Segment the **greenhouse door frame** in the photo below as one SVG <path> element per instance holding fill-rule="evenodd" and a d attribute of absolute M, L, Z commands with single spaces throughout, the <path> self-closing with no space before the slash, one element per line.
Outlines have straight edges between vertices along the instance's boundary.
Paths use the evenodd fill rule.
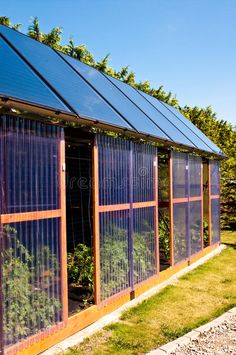
<path fill-rule="evenodd" d="M 1 341 L 2 349 L 0 348 L 4 354 L 11 354 L 17 352 L 26 348 L 35 342 L 36 342 L 47 337 L 66 326 L 68 318 L 67 274 L 66 239 L 66 217 L 65 172 L 65 142 L 64 133 L 62 130 L 60 141 L 58 144 L 58 158 L 59 162 L 58 167 L 58 178 L 59 209 L 28 212 L 19 213 L 3 214 L 0 215 L 1 239 L 1 251 L 2 249 L 2 237 L 3 239 L 2 227 L 4 224 L 48 219 L 56 218 L 60 218 L 60 225 L 59 229 L 60 233 L 59 240 L 60 259 L 61 269 L 61 301 L 62 305 L 61 318 L 62 320 L 58 323 L 53 325 L 49 328 L 41 331 L 13 345 L 11 345 L 5 349 L 3 347 L 3 334 L 2 318 L 1 321 Z M 2 279 L 2 273 L 1 271 L 0 279 Z M 1 313 L 1 319 L 3 316 Z"/>

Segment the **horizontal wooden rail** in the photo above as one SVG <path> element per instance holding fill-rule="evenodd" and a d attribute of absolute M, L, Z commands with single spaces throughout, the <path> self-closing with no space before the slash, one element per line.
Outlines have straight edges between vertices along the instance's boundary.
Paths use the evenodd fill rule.
<path fill-rule="evenodd" d="M 126 203 L 124 204 L 119 204 L 109 205 L 99 206 L 99 211 L 100 213 L 117 211 L 130 209 L 130 203 Z M 134 209 L 140 208 L 155 207 L 156 205 L 156 201 L 146 201 L 144 202 L 134 202 L 132 206 L 133 206 Z"/>
<path fill-rule="evenodd" d="M 138 202 L 133 203 L 133 208 L 142 208 L 151 207 L 155 207 L 157 203 L 155 200 L 154 201 Z"/>
<path fill-rule="evenodd" d="M 193 196 L 193 197 L 177 198 L 173 198 L 173 202 L 174 204 L 177 203 L 185 203 L 189 202 L 200 201 L 202 200 L 202 196 Z"/>
<path fill-rule="evenodd" d="M 1 224 L 12 223 L 22 222 L 29 221 L 45 219 L 48 219 L 61 217 L 61 210 L 59 209 L 57 210 L 35 211 L 33 212 L 16 213 L 10 214 L 4 214 L 0 215 L 0 222 Z"/>
<path fill-rule="evenodd" d="M 124 204 L 119 204 L 109 205 L 99 206 L 98 210 L 100 211 L 98 212 L 111 212 L 115 211 L 126 210 L 130 208 L 130 204 L 128 203 Z"/>
<path fill-rule="evenodd" d="M 219 199 L 220 197 L 220 195 L 212 195 L 211 194 L 210 199 Z"/>

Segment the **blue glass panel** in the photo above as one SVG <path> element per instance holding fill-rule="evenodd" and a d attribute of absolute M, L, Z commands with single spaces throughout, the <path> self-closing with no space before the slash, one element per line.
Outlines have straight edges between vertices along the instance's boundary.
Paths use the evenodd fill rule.
<path fill-rule="evenodd" d="M 186 145 L 196 148 L 197 146 L 192 138 L 191 136 L 191 139 L 189 133 L 190 132 L 186 133 L 186 128 L 184 131 L 182 128 L 180 123 L 180 125 L 176 124 L 176 119 L 172 113 L 167 109 L 154 97 L 145 93 L 145 92 L 138 90 L 137 90 L 139 94 L 143 97 L 150 103 L 157 113 L 158 118 L 159 119 L 155 118 L 156 122 L 163 130 L 163 131 L 168 133 L 168 134 L 174 142 L 180 143 Z"/>
<path fill-rule="evenodd" d="M 0 31 L 18 50 L 47 81 L 67 102 L 80 116 L 93 119 L 117 126 L 123 127 L 131 129 L 131 127 L 80 77 L 76 74 L 74 70 L 67 65 L 51 48 L 36 41 L 18 32 L 4 26 L 0 26 Z"/>
<path fill-rule="evenodd" d="M 59 54 L 88 81 L 99 93 L 105 97 L 112 106 L 117 109 L 118 112 L 127 119 L 134 128 L 140 132 L 154 136 L 160 137 L 168 140 L 168 136 L 155 125 L 144 113 L 140 111 L 138 107 L 133 104 L 125 95 L 102 74 L 100 72 L 89 66 L 84 64 L 77 60 L 61 53 Z"/>
<path fill-rule="evenodd" d="M 165 103 L 162 103 L 164 106 L 172 112 L 173 112 L 176 117 L 177 117 L 179 121 L 183 122 L 189 129 L 190 130 L 191 138 L 192 140 L 193 135 L 198 136 L 199 138 L 205 146 L 205 148 L 201 148 L 201 146 L 198 147 L 201 149 L 203 149 L 208 151 L 212 151 L 218 153 L 222 153 L 219 147 L 216 146 L 204 133 L 200 130 L 189 120 L 185 117 L 175 108 Z"/>
<path fill-rule="evenodd" d="M 183 144 L 190 146 L 194 146 L 191 140 L 187 138 L 187 136 L 183 134 L 182 130 L 178 127 L 174 125 L 171 119 L 169 121 L 168 119 L 170 115 L 167 115 L 153 106 L 140 92 L 129 85 L 126 84 L 121 81 L 111 77 L 107 75 L 107 79 L 108 78 L 126 95 L 148 116 L 149 116 L 152 121 L 168 136 L 170 140 Z"/>
<path fill-rule="evenodd" d="M 42 81 L 14 51 L 1 37 L 0 39 L 0 95 L 22 100 L 33 103 L 45 106 L 58 110 L 70 112 L 60 101 L 54 94 Z"/>

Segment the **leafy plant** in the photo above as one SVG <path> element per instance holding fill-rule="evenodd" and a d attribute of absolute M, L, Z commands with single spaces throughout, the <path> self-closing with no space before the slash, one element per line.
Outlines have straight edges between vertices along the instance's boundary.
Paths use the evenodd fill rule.
<path fill-rule="evenodd" d="M 101 297 L 104 299 L 129 286 L 129 276 L 130 268 L 128 246 L 128 239 L 127 230 L 120 228 L 113 224 L 109 224 L 106 229 L 106 233 L 102 236 L 100 248 L 101 262 Z M 141 234 L 137 232 L 133 233 L 133 269 L 134 283 L 139 282 L 153 274 L 155 269 L 155 251 L 150 248 L 152 241 L 154 238 L 154 233 L 152 229 L 145 226 L 145 231 Z"/>
<path fill-rule="evenodd" d="M 203 220 L 203 233 L 204 247 L 207 247 L 209 245 L 208 242 L 208 221 L 205 217 Z"/>
<path fill-rule="evenodd" d="M 55 322 L 55 316 L 61 309 L 61 302 L 56 298 L 51 296 L 44 289 L 40 287 L 40 283 L 36 281 L 40 278 L 38 270 L 42 270 L 36 266 L 40 261 L 35 262 L 35 258 L 21 242 L 17 238 L 17 230 L 7 225 L 4 228 L 4 240 L 5 248 L 1 256 L 3 259 L 3 278 L 4 316 L 4 334 L 6 338 L 6 343 L 12 343 L 22 337 L 25 337 L 34 333 L 43 328 L 47 328 Z"/>
<path fill-rule="evenodd" d="M 78 244 L 75 249 L 73 253 L 68 253 L 67 258 L 68 281 L 82 286 L 87 287 L 92 291 L 94 286 L 94 261 L 93 250 L 84 244 Z"/>
<path fill-rule="evenodd" d="M 159 218 L 159 244 L 160 256 L 166 260 L 167 261 L 171 260 L 170 259 L 170 243 L 169 224 L 169 217 L 165 214 Z"/>

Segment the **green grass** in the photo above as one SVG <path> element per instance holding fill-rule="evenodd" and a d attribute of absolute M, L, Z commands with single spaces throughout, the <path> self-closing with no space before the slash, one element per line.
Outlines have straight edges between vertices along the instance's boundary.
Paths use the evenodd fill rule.
<path fill-rule="evenodd" d="M 87 339 L 77 347 L 75 347 L 66 352 L 67 355 L 80 355 L 121 354 L 132 355 L 143 354 L 168 342 L 213 319 L 229 309 L 236 306 L 236 274 L 235 270 L 236 260 L 236 232 L 226 231 L 222 233 L 222 242 L 226 244 L 227 248 L 220 254 L 181 278 L 177 284 L 168 286 L 159 293 L 124 313 L 120 321 L 105 328 L 100 332 L 93 336 Z"/>

